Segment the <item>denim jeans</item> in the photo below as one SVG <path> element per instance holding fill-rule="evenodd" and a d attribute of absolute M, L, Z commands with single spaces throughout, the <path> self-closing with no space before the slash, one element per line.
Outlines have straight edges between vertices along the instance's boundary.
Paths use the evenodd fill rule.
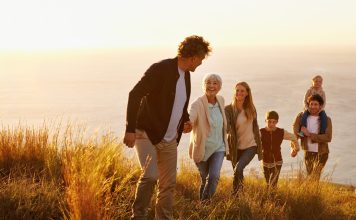
<path fill-rule="evenodd" d="M 196 164 L 200 173 L 201 180 L 200 193 L 200 200 L 206 200 L 212 197 L 214 194 L 216 190 L 219 180 L 220 176 L 220 172 L 222 165 L 224 157 L 225 152 L 223 151 L 217 151 L 219 152 L 214 152 L 208 159 L 207 161 L 202 161 Z"/>
<path fill-rule="evenodd" d="M 244 169 L 250 162 L 254 157 L 257 152 L 257 146 L 253 146 L 243 150 L 238 150 L 238 154 L 237 163 L 235 164 L 233 164 L 234 175 L 233 184 L 233 193 L 236 193 L 243 188 L 243 177 L 244 179 L 243 171 Z"/>

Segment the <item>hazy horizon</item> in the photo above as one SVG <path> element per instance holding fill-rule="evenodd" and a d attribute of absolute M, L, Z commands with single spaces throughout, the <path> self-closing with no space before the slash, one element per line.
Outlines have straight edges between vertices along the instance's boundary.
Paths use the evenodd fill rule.
<path fill-rule="evenodd" d="M 62 119 L 64 123 L 69 119 L 87 124 L 90 131 L 102 131 L 108 127 L 120 138 L 124 133 L 128 93 L 146 70 L 152 63 L 168 57 L 174 57 L 176 48 L 172 48 L 163 50 L 145 50 L 140 53 L 135 50 L 126 51 L 118 50 L 104 51 L 86 50 L 79 53 L 47 53 L 0 56 L 0 122 L 4 127 L 17 126 L 20 121 L 22 125 L 35 126 L 43 124 L 44 119 L 48 121 Z M 333 139 L 330 145 L 330 155 L 325 172 L 330 173 L 336 165 L 333 181 L 348 184 L 356 184 L 356 164 L 352 161 L 356 151 L 353 147 L 356 138 L 353 134 L 356 128 L 354 124 L 356 117 L 355 113 L 356 91 L 354 84 L 356 80 L 356 51 L 352 49 L 344 50 L 286 49 L 278 51 L 274 48 L 264 49 L 250 49 L 232 48 L 225 50 L 216 48 L 213 52 L 191 76 L 192 80 L 192 92 L 190 103 L 203 94 L 201 88 L 201 80 L 206 73 L 216 73 L 222 75 L 223 85 L 220 94 L 224 96 L 226 103 L 230 102 L 232 95 L 232 88 L 237 81 L 247 81 L 251 86 L 256 107 L 259 115 L 258 120 L 260 127 L 264 126 L 263 118 L 265 111 L 273 109 L 280 113 L 279 126 L 291 131 L 291 125 L 296 114 L 302 110 L 302 101 L 304 93 L 310 86 L 310 80 L 317 72 L 324 76 L 324 86 L 327 96 L 326 112 L 333 119 Z M 285 172 L 302 161 L 303 153 L 299 154 L 297 158 L 293 159 L 288 155 L 289 149 L 289 143 L 284 141 L 282 149 L 285 164 L 282 170 Z M 186 158 L 188 154 L 187 150 L 189 135 L 184 135 L 179 147 L 179 154 L 180 160 Z M 256 158 L 247 168 L 260 171 L 260 165 Z M 231 172 L 231 165 L 225 161 L 224 172 Z M 128 150 L 129 155 L 133 155 L 134 150 Z"/>

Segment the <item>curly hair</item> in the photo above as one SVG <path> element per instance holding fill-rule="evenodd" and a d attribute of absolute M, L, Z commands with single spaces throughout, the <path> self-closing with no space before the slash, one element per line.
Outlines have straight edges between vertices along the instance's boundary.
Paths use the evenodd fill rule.
<path fill-rule="evenodd" d="M 210 46 L 210 43 L 204 40 L 201 36 L 194 35 L 192 36 L 186 37 L 180 44 L 178 48 L 178 57 L 184 57 L 186 58 L 196 56 L 208 56 L 209 54 L 212 50 Z"/>
<path fill-rule="evenodd" d="M 324 100 L 323 100 L 322 96 L 319 95 L 319 94 L 316 94 L 309 96 L 307 100 L 308 105 L 309 105 L 311 101 L 317 101 L 319 104 L 320 105 L 322 106 L 324 104 Z"/>

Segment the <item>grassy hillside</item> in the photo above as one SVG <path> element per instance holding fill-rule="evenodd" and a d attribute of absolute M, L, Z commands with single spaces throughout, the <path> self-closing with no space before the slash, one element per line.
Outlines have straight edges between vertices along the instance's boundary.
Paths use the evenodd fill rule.
<path fill-rule="evenodd" d="M 133 200 L 136 184 L 140 171 L 135 162 L 127 159 L 123 153 L 123 147 L 118 139 L 109 133 L 105 135 L 89 137 L 83 128 L 68 126 L 64 128 L 49 128 L 45 126 L 38 128 L 26 128 L 20 126 L 16 128 L 1 128 L 0 136 L 0 219 L 129 219 L 131 212 L 131 204 Z M 216 195 L 209 203 L 205 204 L 198 203 L 199 176 L 196 168 L 187 167 L 182 161 L 176 189 L 174 215 L 175 219 L 356 219 L 356 199 L 354 186 L 341 186 L 323 181 L 319 183 L 307 179 L 302 173 L 295 179 L 289 180 L 285 179 L 280 180 L 278 188 L 275 192 L 268 192 L 262 179 L 251 176 L 246 176 L 246 186 L 243 192 L 237 197 L 230 196 L 232 180 L 231 176 L 222 176 L 218 188 Z M 154 214 L 154 198 L 148 215 L 152 218 Z"/>

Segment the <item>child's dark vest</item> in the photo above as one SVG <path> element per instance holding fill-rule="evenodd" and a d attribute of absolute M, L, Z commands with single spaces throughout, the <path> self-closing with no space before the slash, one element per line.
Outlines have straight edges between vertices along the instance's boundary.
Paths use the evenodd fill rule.
<path fill-rule="evenodd" d="M 282 161 L 281 149 L 281 145 L 283 140 L 284 134 L 284 129 L 278 128 L 277 127 L 275 131 L 268 131 L 264 128 L 262 128 L 261 130 L 260 128 L 263 153 L 263 162 L 268 163 L 273 163 L 278 161 Z"/>

